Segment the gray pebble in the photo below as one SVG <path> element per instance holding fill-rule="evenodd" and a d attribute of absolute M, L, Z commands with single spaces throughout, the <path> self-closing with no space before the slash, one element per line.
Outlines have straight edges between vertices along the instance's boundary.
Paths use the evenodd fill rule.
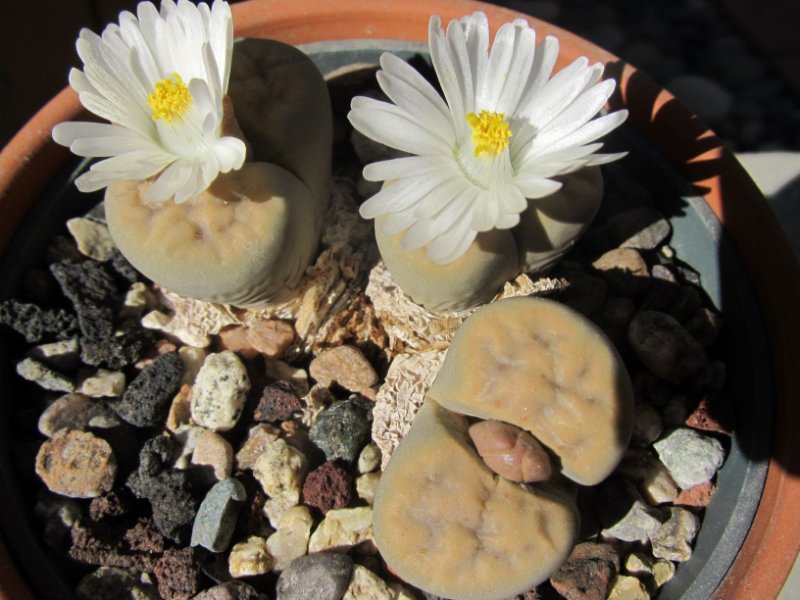
<path fill-rule="evenodd" d="M 350 463 L 354 462 L 370 436 L 372 416 L 370 402 L 357 397 L 353 397 L 347 400 L 334 402 L 331 406 L 319 414 L 309 433 L 310 440 L 325 453 L 327 460 L 331 461 L 340 459 Z"/>
<path fill-rule="evenodd" d="M 628 329 L 628 340 L 633 350 L 648 370 L 658 377 L 675 384 L 680 384 L 684 379 L 700 370 L 707 363 L 707 357 L 704 349 L 683 327 L 676 319 L 664 313 L 650 310 L 644 310 L 637 314 L 632 320 Z"/>
<path fill-rule="evenodd" d="M 660 414 L 652 405 L 640 403 L 635 406 L 634 423 L 631 444 L 638 446 L 649 446 L 653 442 L 659 438 L 663 430 Z"/>
<path fill-rule="evenodd" d="M 106 429 L 119 425 L 120 421 L 104 402 L 92 399 L 82 394 L 70 393 L 62 396 L 57 399 L 44 410 L 39 419 L 38 426 L 39 432 L 48 437 L 52 437 L 56 432 L 62 429 L 68 429 L 85 430 L 91 427 Z"/>
<path fill-rule="evenodd" d="M 348 586 L 353 567 L 352 559 L 348 556 L 334 552 L 325 552 L 307 555 L 295 559 L 281 574 L 277 583 L 277 600 L 340 600 Z"/>
<path fill-rule="evenodd" d="M 655 449 L 662 463 L 666 466 L 675 482 L 684 490 L 712 479 L 724 461 L 725 452 L 721 444 L 717 439 L 703 435 L 694 430 L 687 428 L 678 428 L 654 444 Z"/>
<path fill-rule="evenodd" d="M 608 220 L 607 225 L 611 239 L 617 246 L 645 250 L 655 249 L 667 239 L 671 233 L 671 227 L 668 220 L 658 211 L 650 207 L 644 206 L 615 215 Z"/>
<path fill-rule="evenodd" d="M 209 491 L 201 504 L 194 521 L 191 538 L 191 546 L 199 545 L 213 552 L 223 552 L 229 546 L 236 524 L 238 513 L 243 503 L 247 498 L 247 494 L 243 484 L 234 478 L 229 478 L 215 484 Z"/>
<path fill-rule="evenodd" d="M 259 594 L 255 588 L 248 584 L 242 581 L 230 581 L 210 588 L 193 597 L 192 600 L 257 600 L 264 599 L 266 600 L 267 596 Z"/>
<path fill-rule="evenodd" d="M 598 488 L 597 503 L 600 521 L 603 526 L 602 535 L 607 538 L 611 538 L 631 542 L 637 541 L 646 542 L 659 528 L 663 520 L 661 512 L 644 501 L 634 485 L 629 481 L 615 478 L 607 480 Z"/>

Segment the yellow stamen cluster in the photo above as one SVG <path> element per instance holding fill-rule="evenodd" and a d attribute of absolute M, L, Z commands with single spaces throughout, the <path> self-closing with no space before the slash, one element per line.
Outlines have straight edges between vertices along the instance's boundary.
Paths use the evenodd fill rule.
<path fill-rule="evenodd" d="M 156 83 L 153 91 L 148 96 L 147 101 L 152 110 L 152 117 L 154 121 L 160 119 L 170 123 L 177 118 L 182 118 L 185 114 L 192 102 L 192 96 L 179 74 L 174 73 L 172 78 L 166 78 Z"/>
<path fill-rule="evenodd" d="M 505 114 L 481 110 L 479 114 L 471 113 L 467 114 L 466 120 L 472 129 L 472 136 L 475 148 L 475 157 L 487 154 L 495 156 L 508 147 L 512 134 L 509 123 L 505 121 Z"/>

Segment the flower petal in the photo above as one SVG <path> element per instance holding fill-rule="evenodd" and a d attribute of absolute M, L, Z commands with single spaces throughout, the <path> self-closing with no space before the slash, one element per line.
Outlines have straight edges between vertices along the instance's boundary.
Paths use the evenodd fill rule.
<path fill-rule="evenodd" d="M 541 176 L 524 173 L 516 178 L 514 183 L 521 194 L 526 198 L 539 198 L 547 196 L 557 191 L 562 187 L 562 183 L 541 177 Z"/>
<path fill-rule="evenodd" d="M 468 215 L 464 214 L 448 231 L 438 237 L 429 244 L 427 248 L 426 255 L 434 262 L 441 264 L 446 264 L 455 261 L 465 253 L 476 237 L 477 233 L 469 227 L 469 220 Z"/>
<path fill-rule="evenodd" d="M 450 147 L 444 138 L 445 132 L 436 132 L 430 131 L 421 125 L 414 116 L 391 104 L 364 97 L 355 97 L 352 101 L 348 119 L 357 130 L 374 140 L 399 150 L 419 155 L 435 155 L 448 153 Z"/>
<path fill-rule="evenodd" d="M 429 192 L 437 186 L 440 182 L 439 178 L 432 176 L 418 176 L 387 182 L 378 193 L 365 201 L 360 207 L 359 211 L 361 216 L 368 219 L 403 211 L 409 209 L 413 210 L 419 202 L 425 198 Z"/>
<path fill-rule="evenodd" d="M 432 63 L 446 100 L 451 112 L 453 125 L 457 132 L 464 129 L 466 115 L 469 110 L 465 105 L 463 85 L 465 74 L 457 70 L 461 67 L 451 55 L 450 43 L 442 31 L 440 17 L 434 16 L 430 18 L 429 29 L 429 47 Z M 466 46 L 464 41 L 463 53 L 466 61 Z"/>
<path fill-rule="evenodd" d="M 423 176 L 442 172 L 446 170 L 454 171 L 455 167 L 453 160 L 443 156 L 409 156 L 372 163 L 364 167 L 363 176 L 368 181 L 381 181 L 411 177 Z"/>

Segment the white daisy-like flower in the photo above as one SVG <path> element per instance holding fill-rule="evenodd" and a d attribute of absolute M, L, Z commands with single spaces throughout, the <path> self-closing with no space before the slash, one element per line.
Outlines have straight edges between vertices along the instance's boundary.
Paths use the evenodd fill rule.
<path fill-rule="evenodd" d="M 615 160 L 626 154 L 596 154 L 603 144 L 595 141 L 621 124 L 628 115 L 624 110 L 596 117 L 616 87 L 613 80 L 600 81 L 604 66 L 580 58 L 550 77 L 560 48 L 557 39 L 549 35 L 537 47 L 535 32 L 522 18 L 501 26 L 490 49 L 488 18 L 481 12 L 450 22 L 445 35 L 439 17 L 431 17 L 429 28 L 429 51 L 445 99 L 409 64 L 389 53 L 381 55 L 378 84 L 393 104 L 365 97 L 354 97 L 348 118 L 356 129 L 372 139 L 412 155 L 366 165 L 363 175 L 369 181 L 385 181 L 381 191 L 366 201 L 359 210 L 364 218 L 385 217 L 382 230 L 389 235 L 404 232 L 403 247 L 410 250 L 427 246 L 426 254 L 434 263 L 450 263 L 465 253 L 479 232 L 515 227 L 528 204 L 526 199 L 542 198 L 558 190 L 562 184 L 551 178 Z"/>
<path fill-rule="evenodd" d="M 247 148 L 241 139 L 223 135 L 224 101 L 231 68 L 233 31 L 230 7 L 226 2 L 215 0 L 211 9 L 206 3 L 196 6 L 187 0 L 162 0 L 160 12 L 151 2 L 138 3 L 136 16 L 127 11 L 120 14 L 119 25 L 109 24 L 100 36 L 86 29 L 81 30 L 76 46 L 85 68 L 71 70 L 69 80 L 84 107 L 111 123 L 68 122 L 57 125 L 53 131 L 53 139 L 83 157 L 111 157 L 92 165 L 90 170 L 75 181 L 81 191 L 96 191 L 116 181 L 155 179 L 146 196 L 149 201 L 162 201 L 174 196 L 175 202 L 182 202 L 206 190 L 219 174 L 242 168 Z"/>

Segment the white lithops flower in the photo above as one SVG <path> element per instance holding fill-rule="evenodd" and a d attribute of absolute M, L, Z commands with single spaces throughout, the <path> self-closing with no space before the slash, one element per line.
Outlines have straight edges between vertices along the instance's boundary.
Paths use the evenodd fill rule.
<path fill-rule="evenodd" d="M 596 154 L 603 144 L 595 141 L 624 122 L 628 111 L 619 111 L 595 118 L 614 90 L 614 80 L 600 81 L 603 65 L 591 65 L 582 57 L 550 77 L 560 48 L 557 39 L 549 35 L 537 47 L 535 32 L 522 18 L 501 26 L 490 49 L 487 16 L 479 12 L 450 23 L 445 34 L 438 16 L 430 18 L 429 47 L 433 66 L 444 93 L 444 100 L 418 72 L 396 56 L 383 54 L 377 76 L 380 87 L 393 103 L 362 97 L 354 98 L 349 118 L 356 129 L 378 142 L 413 155 L 371 164 L 364 169 L 365 179 L 385 182 L 381 191 L 361 205 L 363 218 L 386 217 L 382 225 L 386 234 L 405 232 L 401 243 L 408 251 L 427 246 L 427 256 L 436 263 L 450 263 L 464 254 L 480 231 L 513 228 L 528 205 L 526 199 L 542 198 L 558 190 L 562 184 L 550 178 L 614 160 L 625 154 Z"/>
<path fill-rule="evenodd" d="M 223 100 L 227 91 L 232 55 L 233 30 L 230 8 L 226 2 L 215 0 L 211 9 L 206 3 L 196 6 L 187 0 L 162 0 L 160 13 L 151 2 L 139 3 L 136 16 L 127 11 L 120 14 L 119 25 L 109 24 L 100 36 L 86 29 L 81 30 L 76 46 L 85 68 L 70 71 L 69 83 L 87 109 L 111 123 L 68 122 L 57 125 L 52 132 L 56 142 L 68 146 L 76 154 L 87 157 L 110 157 L 93 165 L 89 171 L 77 179 L 76 184 L 81 191 L 95 191 L 119 180 L 143 180 L 156 177 L 145 198 L 151 201 L 162 201 L 174 196 L 176 202 L 181 202 L 206 190 L 218 175 L 242 167 L 247 149 L 241 139 L 223 135 Z"/>

